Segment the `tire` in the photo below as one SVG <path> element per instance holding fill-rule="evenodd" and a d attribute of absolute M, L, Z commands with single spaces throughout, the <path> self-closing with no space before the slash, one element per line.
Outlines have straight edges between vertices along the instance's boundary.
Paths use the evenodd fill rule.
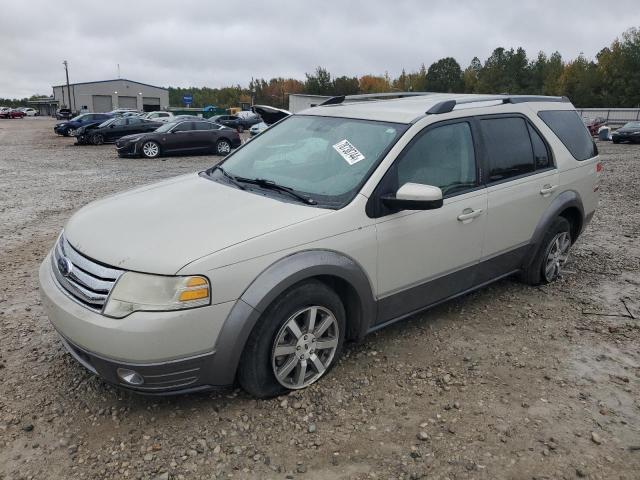
<path fill-rule="evenodd" d="M 243 133 L 244 131 L 244 127 L 242 125 L 238 125 L 237 130 L 238 133 Z"/>
<path fill-rule="evenodd" d="M 101 134 L 95 134 L 90 136 L 90 143 L 92 143 L 94 145 L 100 145 L 104 144 L 104 136 Z"/>
<path fill-rule="evenodd" d="M 619 144 L 620 142 L 620 140 L 618 139 L 612 139 L 612 142 L 615 144 Z"/>
<path fill-rule="evenodd" d="M 215 151 L 217 155 L 225 156 L 229 154 L 231 150 L 231 144 L 228 140 L 224 139 L 221 139 L 216 142 L 215 147 Z"/>
<path fill-rule="evenodd" d="M 74 136 L 76 130 L 72 128 L 70 128 L 66 131 L 65 136 Z"/>
<path fill-rule="evenodd" d="M 143 143 L 141 150 L 142 155 L 146 158 L 157 158 L 160 154 L 160 147 L 158 143 L 154 141 L 147 141 Z"/>
<path fill-rule="evenodd" d="M 568 221 L 562 217 L 558 217 L 554 221 L 544 237 L 539 250 L 534 260 L 521 274 L 521 280 L 526 283 L 532 285 L 548 284 L 560 278 L 562 268 L 567 262 L 572 243 L 571 232 L 571 227 Z"/>
<path fill-rule="evenodd" d="M 298 285 L 285 292 L 272 303 L 265 311 L 254 328 L 244 348 L 237 374 L 239 384 L 248 393 L 258 398 L 270 398 L 290 391 L 307 387 L 322 377 L 336 364 L 342 349 L 346 327 L 346 317 L 344 307 L 338 295 L 330 288 L 321 282 L 313 280 Z M 312 313 L 314 318 L 313 334 L 307 333 Z M 283 353 L 278 356 L 276 348 Z M 280 372 L 280 378 L 276 377 L 276 372 Z M 296 332 L 293 323 L 298 327 Z"/>

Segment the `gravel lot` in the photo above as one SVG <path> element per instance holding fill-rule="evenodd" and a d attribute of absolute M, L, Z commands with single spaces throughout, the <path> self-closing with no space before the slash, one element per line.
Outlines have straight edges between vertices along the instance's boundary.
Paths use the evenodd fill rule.
<path fill-rule="evenodd" d="M 86 202 L 124 189 L 210 166 L 217 156 L 175 157 L 152 160 L 116 158 L 113 146 L 73 146 L 73 140 L 53 135 L 51 119 L 0 120 L 0 325 L 0 479 L 104 478 L 195 479 L 227 478 L 534 479 L 639 479 L 640 471 L 640 145 L 599 144 L 604 165 L 601 205 L 594 219 L 573 250 L 573 259 L 561 282 L 534 289 L 509 279 L 372 335 L 363 344 L 350 346 L 339 365 L 321 383 L 279 399 L 259 402 L 236 390 L 160 399 L 137 396 L 108 385 L 88 373 L 66 353 L 43 312 L 37 290 L 37 269 L 67 218 Z"/>

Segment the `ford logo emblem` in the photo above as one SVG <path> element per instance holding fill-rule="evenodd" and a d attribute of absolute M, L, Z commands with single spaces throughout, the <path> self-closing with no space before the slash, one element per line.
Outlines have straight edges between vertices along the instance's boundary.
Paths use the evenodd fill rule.
<path fill-rule="evenodd" d="M 60 257 L 57 261 L 58 268 L 60 272 L 63 276 L 68 277 L 71 273 L 73 269 L 73 265 L 69 259 L 65 257 Z"/>

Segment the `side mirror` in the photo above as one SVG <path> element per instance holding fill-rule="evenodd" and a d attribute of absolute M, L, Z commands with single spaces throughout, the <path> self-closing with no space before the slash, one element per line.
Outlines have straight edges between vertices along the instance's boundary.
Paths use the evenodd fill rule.
<path fill-rule="evenodd" d="M 415 183 L 406 183 L 397 191 L 395 195 L 391 194 L 382 196 L 382 202 L 388 207 L 395 210 L 428 210 L 440 208 L 443 204 L 442 192 L 439 187 Z"/>

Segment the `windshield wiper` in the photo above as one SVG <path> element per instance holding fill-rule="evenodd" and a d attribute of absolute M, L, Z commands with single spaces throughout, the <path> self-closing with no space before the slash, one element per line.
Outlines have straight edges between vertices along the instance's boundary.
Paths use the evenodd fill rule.
<path fill-rule="evenodd" d="M 247 190 L 244 186 L 239 183 L 237 178 L 226 171 L 222 166 L 218 165 L 216 165 L 213 169 L 213 171 L 218 170 L 232 183 L 237 187 L 242 190 Z"/>
<path fill-rule="evenodd" d="M 297 192 L 292 188 L 280 185 L 271 180 L 261 178 L 257 178 L 253 179 L 241 177 L 235 177 L 235 180 L 239 182 L 257 185 L 263 188 L 268 189 L 285 192 L 305 203 L 311 205 L 315 205 L 318 203 L 313 199 Z"/>

